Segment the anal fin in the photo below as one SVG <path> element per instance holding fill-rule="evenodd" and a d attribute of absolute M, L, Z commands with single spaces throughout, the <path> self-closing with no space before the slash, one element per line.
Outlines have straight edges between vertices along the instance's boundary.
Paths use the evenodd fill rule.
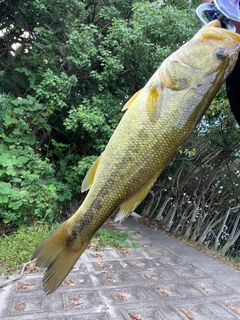
<path fill-rule="evenodd" d="M 114 220 L 114 222 L 120 221 L 121 222 L 129 216 L 137 207 L 143 200 L 147 195 L 151 189 L 153 185 L 157 179 L 159 175 L 160 174 L 157 174 L 149 181 L 135 194 L 124 202 L 122 203 L 116 216 Z"/>

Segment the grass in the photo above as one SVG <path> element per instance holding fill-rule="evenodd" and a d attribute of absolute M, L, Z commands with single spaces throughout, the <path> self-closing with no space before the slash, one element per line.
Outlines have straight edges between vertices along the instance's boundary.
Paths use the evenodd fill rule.
<path fill-rule="evenodd" d="M 36 246 L 51 232 L 57 228 L 59 224 L 54 224 L 50 225 L 45 222 L 40 221 L 29 227 L 24 226 L 20 227 L 17 231 L 12 233 L 9 235 L 4 235 L 0 237 L 0 275 L 3 274 L 8 276 L 21 270 L 22 264 L 31 260 L 31 257 Z M 130 236 L 127 231 L 123 232 L 118 230 L 113 230 L 99 229 L 92 241 L 89 247 L 95 250 L 99 250 L 107 246 L 122 248 L 138 248 L 138 243 L 130 240 Z"/>
<path fill-rule="evenodd" d="M 92 241 L 92 245 L 95 245 L 97 250 L 98 250 L 107 246 L 109 246 L 119 248 L 136 248 L 138 247 L 138 243 L 130 239 L 130 234 L 126 231 L 113 230 L 99 229 L 96 234 L 96 236 Z"/>
<path fill-rule="evenodd" d="M 5 235 L 1 236 L 0 241 L 0 274 L 9 275 L 13 274 L 21 269 L 21 265 L 31 260 L 31 257 L 35 248 L 51 231 L 55 230 L 58 224 L 56 224 L 49 226 L 49 224 L 42 222 L 36 222 L 33 226 L 27 227 L 25 226 L 21 227 L 15 232 L 7 236 Z"/>

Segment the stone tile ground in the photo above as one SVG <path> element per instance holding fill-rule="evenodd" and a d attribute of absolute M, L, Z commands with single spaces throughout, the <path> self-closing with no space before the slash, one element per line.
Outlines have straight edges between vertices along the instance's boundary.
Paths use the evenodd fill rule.
<path fill-rule="evenodd" d="M 224 319 L 229 320 L 240 319 L 240 272 L 233 269 L 175 240 L 141 225 L 130 218 L 122 225 L 117 226 L 128 231 L 139 244 L 139 248 L 120 251 L 109 248 L 99 252 L 86 250 L 62 285 L 52 294 L 46 296 L 41 287 L 42 273 L 26 275 L 0 292 L 0 319 L 9 320 L 53 320 L 87 320 L 132 319 L 139 320 L 143 319 L 170 320 L 180 319 L 193 320 Z M 134 232 L 138 228 L 139 233 Z"/>

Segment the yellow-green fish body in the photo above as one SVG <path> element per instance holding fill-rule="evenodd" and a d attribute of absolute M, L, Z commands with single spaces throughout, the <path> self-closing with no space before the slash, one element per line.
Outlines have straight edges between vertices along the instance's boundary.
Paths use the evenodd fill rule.
<path fill-rule="evenodd" d="M 64 279 L 88 244 L 94 234 L 104 222 L 118 209 L 117 219 L 121 220 L 128 216 L 139 204 L 143 200 L 162 171 L 196 126 L 224 81 L 233 68 L 240 50 L 240 36 L 227 30 L 221 29 L 218 21 L 214 21 L 201 29 L 194 38 L 166 59 L 161 66 L 150 79 L 143 89 L 136 93 L 125 105 L 126 112 L 112 136 L 105 150 L 93 165 L 83 182 L 82 191 L 90 189 L 88 194 L 81 206 L 73 216 L 69 219 L 56 231 L 46 239 L 36 248 L 33 257 L 37 259 L 37 264 L 48 268 L 44 277 L 44 288 L 47 293 L 54 291 Z"/>

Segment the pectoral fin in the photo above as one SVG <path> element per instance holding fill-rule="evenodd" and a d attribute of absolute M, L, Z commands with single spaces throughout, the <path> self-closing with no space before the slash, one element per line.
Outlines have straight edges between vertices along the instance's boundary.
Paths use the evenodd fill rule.
<path fill-rule="evenodd" d="M 143 200 L 147 195 L 148 194 L 159 175 L 158 173 L 156 176 L 155 176 L 149 181 L 134 195 L 130 198 L 123 202 L 119 209 L 114 221 L 116 222 L 119 221 L 121 222 L 131 214 Z"/>
<path fill-rule="evenodd" d="M 97 169 L 100 162 L 101 156 L 102 156 L 101 154 L 93 164 L 87 173 L 82 183 L 81 189 L 81 193 L 82 192 L 86 191 L 90 189 L 93 183 L 95 174 L 96 174 Z"/>
<path fill-rule="evenodd" d="M 150 89 L 147 99 L 146 104 L 146 111 L 151 121 L 155 121 L 159 119 L 161 111 L 161 103 L 162 97 L 161 90 L 157 90 L 157 88 L 152 88 L 154 89 Z"/>
<path fill-rule="evenodd" d="M 124 111 L 129 108 L 139 95 L 142 90 L 142 89 L 140 90 L 133 95 L 127 102 L 124 106 L 122 110 L 123 111 Z"/>

